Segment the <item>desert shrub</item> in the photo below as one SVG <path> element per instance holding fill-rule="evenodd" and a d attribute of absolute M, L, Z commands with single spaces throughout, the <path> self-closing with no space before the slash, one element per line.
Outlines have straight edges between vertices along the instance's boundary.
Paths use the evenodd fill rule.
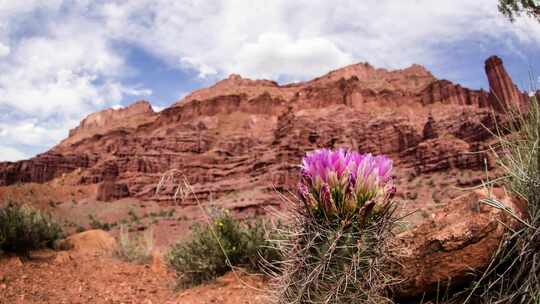
<path fill-rule="evenodd" d="M 153 232 L 151 229 L 148 229 L 141 234 L 143 235 L 137 235 L 135 236 L 131 235 L 125 225 L 121 225 L 120 228 L 118 240 L 118 246 L 114 254 L 119 258 L 126 261 L 138 263 L 145 263 L 151 260 L 152 256 L 152 251 L 154 247 L 154 243 Z"/>
<path fill-rule="evenodd" d="M 465 301 L 460 303 L 476 302 L 485 303 L 513 303 L 538 304 L 540 291 L 540 147 L 540 107 L 536 98 L 532 98 L 527 113 L 522 113 L 516 110 L 509 112 L 504 128 L 501 127 L 498 133 L 498 145 L 495 149 L 499 165 L 506 174 L 507 185 L 513 194 L 527 204 L 527 217 L 522 220 L 522 228 L 516 231 L 509 229 L 507 237 L 494 255 L 491 264 L 482 276 L 475 282 Z M 507 209 L 500 202 L 490 199 L 483 202 L 493 207 L 499 208 L 515 216 L 512 211 Z"/>
<path fill-rule="evenodd" d="M 53 218 L 49 215 L 25 206 L 21 206 L 13 203 L 8 203 L 6 207 L 0 208 L 0 250 L 14 253 L 22 255 L 26 255 L 32 250 L 39 249 L 45 247 L 53 247 L 55 241 L 62 237 L 62 230 L 60 225 L 52 219 Z"/>
<path fill-rule="evenodd" d="M 93 215 L 91 213 L 89 216 L 90 224 L 90 228 L 93 229 L 99 229 L 103 230 L 108 231 L 114 226 L 106 222 L 102 222 Z"/>
<path fill-rule="evenodd" d="M 194 226 L 191 240 L 178 243 L 171 248 L 167 255 L 168 263 L 177 274 L 180 286 L 184 287 L 196 285 L 206 281 L 212 280 L 224 274 L 237 266 L 246 268 L 252 271 L 262 271 L 266 263 L 273 263 L 280 259 L 279 253 L 268 239 L 270 232 L 268 223 L 262 220 L 258 220 L 250 222 L 242 222 L 235 219 L 226 211 L 219 211 L 212 216 L 211 224 Z"/>
<path fill-rule="evenodd" d="M 389 285 L 395 280 L 384 271 L 382 266 L 388 263 L 388 240 L 395 223 L 394 215 L 395 206 L 391 199 L 394 189 L 392 181 L 392 161 L 384 156 L 375 156 L 342 150 L 318 150 L 308 154 L 302 162 L 298 201 L 293 201 L 288 235 L 278 243 L 284 257 L 281 268 L 281 273 L 275 279 L 276 303 L 392 303 L 386 294 Z"/>

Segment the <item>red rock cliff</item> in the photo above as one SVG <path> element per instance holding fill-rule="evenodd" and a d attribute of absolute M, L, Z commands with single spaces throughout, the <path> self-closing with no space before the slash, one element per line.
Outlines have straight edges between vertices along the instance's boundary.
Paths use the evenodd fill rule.
<path fill-rule="evenodd" d="M 494 108 L 499 111 L 506 111 L 511 107 L 515 107 L 522 109 L 527 106 L 528 99 L 527 95 L 520 91 L 514 83 L 504 68 L 503 62 L 498 56 L 492 56 L 487 59 L 485 63 L 485 70 L 488 80 L 490 88 L 490 99 Z"/>
<path fill-rule="evenodd" d="M 150 121 L 156 117 L 151 105 L 148 101 L 138 101 L 126 107 L 118 109 L 111 109 L 111 108 L 91 114 L 81 121 L 80 125 L 69 132 L 69 137 L 62 142 L 59 146 L 67 146 L 84 138 L 87 138 L 97 134 L 103 134 L 114 129 L 127 128 L 135 128 L 140 125 Z"/>
<path fill-rule="evenodd" d="M 306 151 L 320 147 L 346 147 L 366 152 L 390 154 L 397 162 L 397 175 L 407 183 L 417 176 L 445 172 L 454 168 L 472 170 L 483 168 L 486 155 L 480 152 L 486 150 L 490 135 L 484 127 L 492 124 L 490 105 L 499 110 L 503 107 L 482 90 L 471 90 L 445 80 L 439 80 L 423 67 L 415 65 L 402 70 L 390 71 L 362 63 L 336 70 L 311 81 L 282 85 L 266 80 L 252 80 L 233 75 L 209 88 L 198 90 L 160 113 L 154 113 L 147 102 L 139 102 L 125 109 L 104 111 L 89 115 L 63 142 L 48 152 L 28 160 L 14 163 L 0 163 L 0 186 L 21 182 L 45 182 L 75 170 L 80 184 L 102 184 L 98 198 L 105 200 L 128 196 L 156 200 L 170 200 L 170 189 L 156 198 L 154 189 L 162 174 L 169 169 L 178 169 L 187 177 L 201 201 L 210 196 L 217 200 L 236 192 L 240 196 L 232 201 L 235 208 L 246 208 L 280 202 L 275 192 L 293 188 L 297 180 L 299 160 Z M 485 63 L 492 94 L 509 101 L 521 96 L 505 71 L 500 60 L 493 56 Z"/>

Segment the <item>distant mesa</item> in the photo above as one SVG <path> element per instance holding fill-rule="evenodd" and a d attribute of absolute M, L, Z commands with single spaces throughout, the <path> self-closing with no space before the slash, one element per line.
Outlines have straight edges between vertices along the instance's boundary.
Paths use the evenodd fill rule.
<path fill-rule="evenodd" d="M 110 108 L 89 115 L 84 119 L 82 120 L 78 127 L 77 127 L 69 131 L 69 137 L 62 142 L 59 146 L 65 146 L 97 134 L 103 134 L 114 129 L 123 128 L 135 128 L 144 123 L 148 122 L 157 116 L 155 114 L 151 105 L 148 101 L 141 100 L 133 103 L 126 107 L 116 109 Z"/>
<path fill-rule="evenodd" d="M 105 110 L 91 114 L 69 133 L 69 137 L 47 152 L 25 161 L 0 163 L 0 185 L 9 185 L 21 182 L 47 182 L 69 173 L 73 184 L 100 185 L 96 194 L 100 200 L 113 200 L 129 196 L 144 200 L 171 201 L 170 192 L 156 197 L 154 190 L 160 176 L 169 169 L 178 169 L 186 176 L 201 200 L 207 199 L 211 192 L 215 200 L 233 193 L 250 192 L 249 199 L 235 200 L 231 206 L 247 210 L 279 202 L 274 189 L 284 191 L 294 188 L 297 181 L 297 163 L 305 152 L 320 147 L 346 147 L 364 152 L 385 153 L 397 160 L 397 174 L 427 175 L 456 168 L 482 169 L 490 135 L 484 128 L 492 123 L 492 110 L 502 114 L 513 104 L 523 107 L 527 105 L 527 96 L 517 88 L 506 71 L 500 58 L 494 56 L 486 59 L 485 70 L 490 87 L 489 92 L 469 89 L 445 80 L 440 80 L 422 66 L 415 65 L 399 70 L 378 69 L 366 63 L 353 64 L 308 81 L 282 85 L 270 80 L 252 80 L 233 74 L 210 87 L 197 90 L 156 114 L 148 101 L 138 101 L 125 108 Z"/>

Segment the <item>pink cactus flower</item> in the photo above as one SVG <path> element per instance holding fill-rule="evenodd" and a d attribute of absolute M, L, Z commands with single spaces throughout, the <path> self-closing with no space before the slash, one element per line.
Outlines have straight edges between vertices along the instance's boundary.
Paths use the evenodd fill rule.
<path fill-rule="evenodd" d="M 301 199 L 308 208 L 312 208 L 318 212 L 323 212 L 325 216 L 336 215 L 341 217 L 351 215 L 358 211 L 367 203 L 387 199 L 395 190 L 392 180 L 392 173 L 393 165 L 391 159 L 383 155 L 375 156 L 342 149 L 335 150 L 319 149 L 309 153 L 303 158 L 301 168 L 301 181 L 299 187 L 299 194 Z"/>

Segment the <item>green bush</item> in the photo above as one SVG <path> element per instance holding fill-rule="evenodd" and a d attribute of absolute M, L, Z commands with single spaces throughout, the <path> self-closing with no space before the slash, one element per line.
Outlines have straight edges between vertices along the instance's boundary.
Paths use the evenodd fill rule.
<path fill-rule="evenodd" d="M 109 231 L 117 225 L 114 223 L 112 223 L 102 222 L 93 215 L 91 215 L 93 214 L 89 215 L 90 224 L 90 228 L 93 229 L 100 229 L 105 231 Z"/>
<path fill-rule="evenodd" d="M 266 265 L 274 263 L 280 259 L 279 251 L 272 246 L 268 229 L 266 222 L 259 220 L 252 222 L 241 222 L 231 217 L 229 213 L 225 211 L 214 217 L 211 224 L 203 226 L 195 225 L 193 231 L 192 240 L 178 243 L 171 248 L 167 256 L 168 263 L 178 275 L 180 285 L 185 287 L 199 284 L 216 278 L 231 270 L 231 267 L 240 266 L 253 271 L 262 271 Z"/>
<path fill-rule="evenodd" d="M 47 247 L 52 247 L 54 242 L 62 237 L 62 230 L 59 224 L 54 221 L 50 216 L 34 209 L 27 207 L 9 203 L 6 207 L 0 208 L 0 251 L 15 253 L 22 255 L 26 255 L 32 250 Z"/>

